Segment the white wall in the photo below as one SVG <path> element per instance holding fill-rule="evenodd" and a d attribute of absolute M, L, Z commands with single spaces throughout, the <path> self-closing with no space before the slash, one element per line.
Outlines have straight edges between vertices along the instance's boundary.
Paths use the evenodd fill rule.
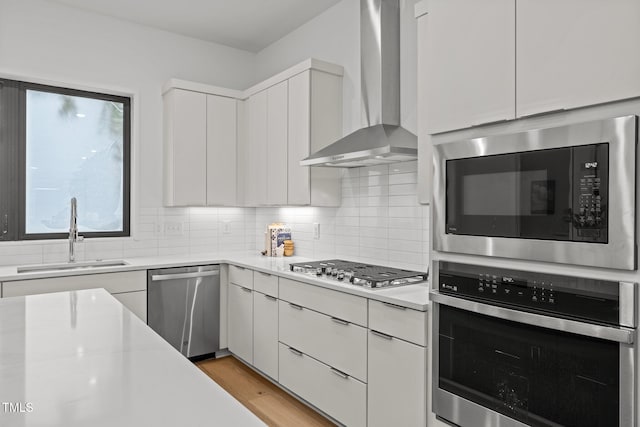
<path fill-rule="evenodd" d="M 102 239 L 81 243 L 80 253 L 88 258 L 105 258 L 193 251 L 207 249 L 206 241 L 213 251 L 218 250 L 219 239 L 191 238 L 189 226 L 208 227 L 209 238 L 217 228 L 220 218 L 230 219 L 235 224 L 244 224 L 245 215 L 251 216 L 249 223 L 253 240 L 253 211 L 211 209 L 206 215 L 193 214 L 186 210 L 162 209 L 162 110 L 161 87 L 166 80 L 173 77 L 243 90 L 251 84 L 255 54 L 189 38 L 82 11 L 51 2 L 35 0 L 0 0 L 0 77 L 14 78 L 103 91 L 133 94 L 133 141 L 135 154 L 133 169 L 135 183 L 133 204 L 137 215 L 132 219 L 138 241 L 131 239 Z M 0 264 L 63 261 L 66 248 L 62 241 L 45 243 L 1 243 L 0 248 Z M 166 221 L 174 221 L 176 217 L 185 222 L 183 236 L 165 236 L 156 229 Z M 244 233 L 235 240 L 244 244 Z"/>

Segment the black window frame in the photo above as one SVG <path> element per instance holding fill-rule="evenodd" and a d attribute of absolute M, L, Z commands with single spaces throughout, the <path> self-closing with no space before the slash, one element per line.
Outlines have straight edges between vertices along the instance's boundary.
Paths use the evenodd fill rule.
<path fill-rule="evenodd" d="M 122 193 L 123 221 L 122 231 L 89 232 L 78 233 L 86 238 L 107 237 L 129 237 L 131 233 L 130 221 L 131 215 L 131 97 L 35 83 L 8 79 L 0 79 L 0 241 L 20 241 L 62 239 L 68 238 L 68 233 L 26 233 L 26 92 L 30 90 L 122 103 L 124 107 L 123 116 L 123 189 Z"/>

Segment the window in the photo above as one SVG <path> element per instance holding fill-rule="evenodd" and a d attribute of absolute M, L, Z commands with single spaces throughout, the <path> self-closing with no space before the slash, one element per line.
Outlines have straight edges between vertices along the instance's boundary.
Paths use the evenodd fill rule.
<path fill-rule="evenodd" d="M 70 201 L 73 196 L 77 199 L 79 233 L 87 237 L 104 237 L 129 236 L 130 230 L 130 98 L 2 79 L 0 83 L 0 220 L 1 240 L 20 240 L 64 238 L 68 235 L 70 220 Z"/>

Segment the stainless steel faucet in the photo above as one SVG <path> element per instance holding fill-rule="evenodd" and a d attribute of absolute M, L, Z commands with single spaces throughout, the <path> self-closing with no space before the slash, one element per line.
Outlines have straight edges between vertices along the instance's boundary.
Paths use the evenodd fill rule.
<path fill-rule="evenodd" d="M 77 201 L 75 197 L 71 198 L 70 219 L 69 238 L 68 236 L 69 244 L 69 262 L 75 262 L 75 244 L 78 239 L 77 214 Z"/>

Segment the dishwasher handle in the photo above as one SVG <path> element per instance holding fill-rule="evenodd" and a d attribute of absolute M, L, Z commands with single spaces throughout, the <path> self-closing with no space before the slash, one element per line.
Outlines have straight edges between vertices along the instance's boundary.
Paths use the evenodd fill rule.
<path fill-rule="evenodd" d="M 166 274 L 151 275 L 151 281 L 162 281 L 180 279 L 187 279 L 204 277 L 213 276 L 218 276 L 220 273 L 218 269 L 214 271 L 208 271 L 188 273 Z"/>

